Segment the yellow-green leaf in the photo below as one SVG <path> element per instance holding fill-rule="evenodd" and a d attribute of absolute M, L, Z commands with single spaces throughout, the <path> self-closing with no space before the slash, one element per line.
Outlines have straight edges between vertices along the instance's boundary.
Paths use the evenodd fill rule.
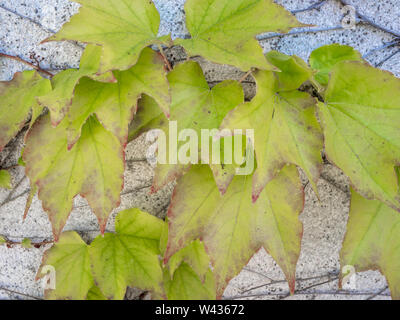
<path fill-rule="evenodd" d="M 297 57 L 290 57 L 274 52 L 267 57 L 283 71 L 275 74 L 269 71 L 258 71 L 253 74 L 257 84 L 257 93 L 252 101 L 241 105 L 229 112 L 222 123 L 221 128 L 238 129 L 253 129 L 255 137 L 254 147 L 257 163 L 257 168 L 253 177 L 253 201 L 256 201 L 259 195 L 269 181 L 274 178 L 285 165 L 289 163 L 297 165 L 304 170 L 313 188 L 317 192 L 316 183 L 319 177 L 322 162 L 321 153 L 323 146 L 323 139 L 321 130 L 315 114 L 316 110 L 315 106 L 316 100 L 306 93 L 295 90 L 312 75 L 310 71 Z"/>
<path fill-rule="evenodd" d="M 197 62 L 189 61 L 176 66 L 173 71 L 168 74 L 168 78 L 171 88 L 172 101 L 170 113 L 170 121 L 176 121 L 178 133 L 184 129 L 190 129 L 196 132 L 198 139 L 201 139 L 201 129 L 217 129 L 226 113 L 245 100 L 243 90 L 238 82 L 229 80 L 220 83 L 210 90 L 210 89 L 205 79 L 201 68 Z M 181 148 L 188 143 L 188 138 L 176 142 L 177 137 L 174 137 L 170 131 L 170 123 L 163 114 L 158 113 L 154 104 L 154 100 L 144 97 L 138 113 L 138 118 L 134 120 L 130 130 L 130 137 L 132 138 L 145 131 L 151 129 L 160 129 L 166 134 L 166 148 L 165 152 L 159 148 L 158 153 L 159 159 L 165 159 L 168 164 L 158 164 L 155 170 L 155 177 L 153 183 L 153 190 L 158 190 L 174 179 L 179 177 L 190 168 L 190 164 L 182 164 L 178 159 L 177 155 Z M 173 154 L 169 154 L 170 144 L 170 138 L 175 139 L 177 152 Z M 226 189 L 226 184 L 224 179 L 219 180 L 216 173 L 216 181 L 222 192 Z M 200 154 L 192 154 L 200 163 Z M 200 153 L 201 147 L 200 141 L 198 141 L 198 152 Z M 217 173 L 221 172 L 216 168 L 213 169 Z"/>
<path fill-rule="evenodd" d="M 44 107 L 46 107 L 50 110 L 52 123 L 54 126 L 58 125 L 68 111 L 73 97 L 76 85 L 77 85 L 82 77 L 87 76 L 94 76 L 98 70 L 102 51 L 102 47 L 95 45 L 88 45 L 85 50 L 81 58 L 80 67 L 78 70 L 70 69 L 62 71 L 52 78 L 52 82 L 53 90 L 46 95 L 38 98 L 39 103 Z M 108 73 L 103 81 L 110 82 L 114 82 L 116 81 L 112 74 Z"/>
<path fill-rule="evenodd" d="M 118 300 L 123 299 L 127 286 L 131 286 L 145 290 L 152 290 L 159 294 L 163 291 L 162 287 L 163 277 L 161 266 L 159 259 L 159 244 L 162 231 L 164 224 L 162 220 L 136 209 L 131 209 L 120 212 L 116 219 L 116 233 L 108 233 L 95 239 L 90 246 L 90 253 L 93 273 L 96 283 L 107 299 L 114 299 Z"/>
<path fill-rule="evenodd" d="M 167 271 L 164 274 L 164 280 L 166 293 L 169 300 L 215 300 L 216 298 L 215 283 L 212 271 L 208 269 L 203 280 L 201 280 L 197 273 L 185 262 L 182 262 L 174 273 L 171 279 Z"/>
<path fill-rule="evenodd" d="M 169 223 L 169 240 L 165 260 L 167 261 L 187 243 L 196 239 L 202 239 L 213 264 L 213 270 L 216 280 L 217 296 L 221 296 L 228 282 L 239 273 L 249 260 L 263 246 L 283 269 L 293 293 L 295 282 L 295 269 L 300 250 L 300 245 L 302 234 L 302 224 L 297 217 L 303 209 L 304 198 L 303 191 L 296 167 L 290 166 L 281 171 L 277 178 L 271 181 L 264 190 L 255 204 L 251 200 L 251 176 L 236 176 L 224 196 L 221 196 L 214 182 L 210 169 L 204 166 L 193 166 L 191 170 L 179 180 L 175 189 L 168 215 Z"/>
<path fill-rule="evenodd" d="M 25 237 L 21 243 L 21 246 L 24 248 L 28 249 L 32 247 L 32 244 L 30 239 L 26 238 Z"/>
<path fill-rule="evenodd" d="M 23 72 L 17 72 L 11 81 L 0 81 L 0 94 L 1 98 L 0 105 L 0 153 L 8 143 L 8 142 L 16 136 L 18 132 L 22 129 L 29 117 L 31 110 L 39 109 L 38 113 L 40 114 L 42 108 L 38 104 L 36 98 L 52 90 L 50 80 L 43 78 L 35 71 L 25 71 Z"/>
<path fill-rule="evenodd" d="M 93 286 L 89 291 L 87 296 L 87 300 L 97 300 L 95 301 L 103 300 L 107 300 L 107 299 L 101 291 L 97 286 Z"/>
<path fill-rule="evenodd" d="M 313 69 L 317 71 L 315 75 L 315 80 L 325 87 L 328 83 L 329 79 L 329 75 L 333 68 L 336 64 L 342 61 L 362 61 L 361 55 L 358 51 L 353 48 L 349 46 L 336 44 L 329 45 L 323 46 L 315 50 L 311 53 L 309 61 L 310 65 Z"/>
<path fill-rule="evenodd" d="M 141 94 L 145 93 L 154 98 L 165 115 L 169 117 L 170 93 L 163 60 L 158 53 L 149 48 L 145 48 L 142 53 L 136 65 L 130 69 L 125 71 L 114 71 L 117 81 L 116 83 L 102 83 L 86 78 L 82 79 L 79 85 L 77 86 L 68 117 L 69 122 L 68 129 L 68 138 L 70 147 L 76 142 L 80 135 L 82 127 L 90 115 L 96 114 L 99 120 L 104 126 L 120 139 L 122 143 L 126 142 L 129 124 L 131 122 L 133 115 L 136 111 L 137 101 Z"/>
<path fill-rule="evenodd" d="M 169 259 L 168 264 L 171 277 L 172 277 L 181 264 L 186 263 L 192 269 L 203 282 L 209 270 L 209 266 L 210 262 L 205 250 L 203 243 L 198 240 L 195 240 L 187 245 L 187 246 L 175 254 Z"/>
<path fill-rule="evenodd" d="M 339 167 L 350 179 L 355 189 L 366 198 L 381 200 L 391 207 L 400 211 L 400 198 L 398 181 L 394 167 L 400 163 L 400 94 L 400 80 L 389 73 L 359 62 L 341 62 L 334 67 L 325 96 L 325 104 L 319 103 L 319 112 L 325 135 L 325 146 L 327 157 Z"/>
<path fill-rule="evenodd" d="M 400 231 L 400 214 L 378 200 L 368 200 L 352 190 L 352 195 L 350 211 L 346 234 L 340 255 L 341 266 L 353 266 L 357 272 L 369 270 L 379 270 L 386 277 L 393 300 L 394 299 L 400 300 L 400 241 L 399 237 Z"/>
<path fill-rule="evenodd" d="M 89 118 L 82 130 L 82 134 L 79 140 L 71 150 L 67 150 L 66 119 L 57 127 L 53 129 L 48 115 L 39 119 L 28 134 L 23 158 L 26 163 L 26 173 L 30 180 L 32 185 L 38 185 L 39 196 L 52 224 L 53 232 L 56 239 L 61 232 L 71 211 L 74 197 L 79 194 L 85 197 L 99 221 L 100 231 L 104 232 L 108 217 L 112 210 L 120 205 L 120 194 L 123 184 L 124 162 L 123 146 L 119 140 L 111 133 L 104 129 L 95 117 Z"/>
<path fill-rule="evenodd" d="M 10 173 L 6 170 L 0 170 L 0 188 L 12 189 L 11 177 Z"/>
<path fill-rule="evenodd" d="M 90 266 L 90 260 L 88 247 L 76 232 L 66 232 L 61 235 L 58 243 L 48 250 L 44 254 L 41 266 L 38 271 L 37 276 L 37 280 L 43 277 L 49 272 L 55 271 L 55 289 L 47 289 L 45 292 L 46 299 L 56 300 L 82 300 L 86 299 L 89 290 L 94 284 Z M 50 273 L 50 280 L 52 279 Z"/>
<path fill-rule="evenodd" d="M 295 27 L 304 26 L 293 15 L 271 0 L 187 0 L 185 6 L 187 28 L 191 35 L 191 39 L 179 39 L 174 42 L 183 46 L 190 56 L 200 55 L 213 62 L 233 65 L 245 71 L 255 68 L 271 70 L 276 69 L 263 57 L 263 50 L 255 38 L 256 35 L 266 32 L 286 32 Z"/>
<path fill-rule="evenodd" d="M 100 64 L 100 74 L 110 70 L 121 69 L 125 70 L 136 64 L 142 49 L 152 44 L 169 44 L 170 40 L 169 35 L 161 38 L 157 36 L 159 27 L 160 19 L 159 13 L 151 0 L 113 0 L 112 2 L 101 0 L 72 0 L 82 5 L 78 14 L 72 17 L 70 22 L 66 23 L 58 33 L 47 40 L 48 41 L 75 40 L 104 46 Z"/>

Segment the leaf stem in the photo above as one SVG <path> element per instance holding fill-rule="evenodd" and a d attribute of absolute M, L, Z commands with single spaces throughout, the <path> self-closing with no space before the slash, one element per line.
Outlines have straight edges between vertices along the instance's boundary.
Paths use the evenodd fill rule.
<path fill-rule="evenodd" d="M 242 77 L 239 81 L 239 83 L 241 83 L 246 80 L 248 76 L 252 74 L 253 70 L 249 70 L 246 74 L 242 76 Z"/>
<path fill-rule="evenodd" d="M 322 0 L 309 6 L 309 7 L 302 9 L 291 10 L 292 15 L 293 14 L 309 11 L 315 9 L 317 9 L 324 5 L 326 2 L 326 0 Z"/>
<path fill-rule="evenodd" d="M 40 72 L 47 75 L 47 76 L 51 77 L 55 76 L 53 74 L 43 69 L 38 65 L 36 65 L 21 58 L 17 56 L 7 55 L 9 54 L 0 53 L 0 57 L 3 57 L 17 61 L 27 65 Z"/>
<path fill-rule="evenodd" d="M 9 289 L 2 287 L 0 287 L 0 290 L 13 294 L 15 294 L 31 298 L 37 300 L 44 300 L 41 298 L 37 297 L 27 294 L 19 292 Z"/>
<path fill-rule="evenodd" d="M 356 14 L 359 18 L 360 19 L 374 27 L 379 29 L 383 31 L 391 34 L 395 36 L 400 38 L 400 32 L 395 31 L 387 28 L 373 21 L 368 17 L 362 14 L 355 8 L 356 10 Z M 346 0 L 338 0 L 340 1 L 342 5 L 346 6 L 348 5 L 352 5 Z"/>
<path fill-rule="evenodd" d="M 163 58 L 165 65 L 166 65 L 169 72 L 172 71 L 172 68 L 170 63 L 165 54 L 163 49 L 161 45 L 157 44 L 159 45 L 157 45 L 161 55 Z"/>

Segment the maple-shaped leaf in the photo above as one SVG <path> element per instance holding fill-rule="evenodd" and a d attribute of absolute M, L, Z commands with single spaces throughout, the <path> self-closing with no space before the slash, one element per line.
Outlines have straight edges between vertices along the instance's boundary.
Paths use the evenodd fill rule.
<path fill-rule="evenodd" d="M 276 74 L 272 72 L 259 70 L 253 74 L 257 84 L 257 93 L 251 102 L 244 103 L 227 114 L 220 128 L 239 129 L 254 129 L 254 146 L 257 163 L 257 168 L 253 177 L 253 201 L 256 201 L 261 192 L 270 180 L 274 178 L 287 163 L 295 164 L 303 169 L 314 189 L 317 193 L 316 183 L 319 177 L 322 162 L 321 153 L 323 146 L 323 140 L 321 130 L 315 114 L 315 99 L 306 93 L 296 90 L 302 83 L 309 79 L 311 72 L 299 58 L 286 56 L 276 52 L 272 52 L 266 57 L 283 71 Z"/>
<path fill-rule="evenodd" d="M 216 298 L 215 283 L 212 271 L 208 269 L 202 281 L 198 274 L 185 262 L 182 262 L 173 274 L 171 279 L 168 271 L 164 271 L 164 284 L 167 297 L 170 300 L 215 300 Z"/>
<path fill-rule="evenodd" d="M 74 94 L 75 88 L 81 78 L 86 76 L 90 76 L 98 80 L 96 73 L 98 70 L 102 51 L 102 47 L 95 45 L 88 45 L 82 55 L 79 69 L 70 69 L 62 71 L 54 76 L 52 79 L 53 90 L 46 95 L 38 98 L 39 103 L 44 107 L 46 107 L 50 110 L 52 123 L 55 126 L 59 124 L 62 119 L 63 119 L 69 108 Z M 116 81 L 112 74 L 107 72 L 101 80 L 105 82 L 114 82 Z"/>
<path fill-rule="evenodd" d="M 36 278 L 37 280 L 42 278 L 48 274 L 51 282 L 54 278 L 56 281 L 54 289 L 49 289 L 45 290 L 45 298 L 53 300 L 82 300 L 86 299 L 89 290 L 94 284 L 93 275 L 92 277 L 89 253 L 89 249 L 87 245 L 76 232 L 71 231 L 62 233 L 59 240 L 55 245 L 45 252 L 42 259 L 42 263 L 38 271 Z M 55 274 L 50 274 L 55 271 Z"/>
<path fill-rule="evenodd" d="M 216 298 L 216 294 L 214 277 L 210 267 L 210 260 L 205 250 L 203 243 L 197 240 L 191 242 L 185 247 L 172 256 L 164 267 L 163 273 L 164 275 L 164 289 L 166 297 L 170 300 L 208 300 Z M 160 250 L 163 255 L 167 247 L 168 237 L 168 225 L 165 224 L 160 240 Z M 162 299 L 164 297 L 158 297 L 153 297 Z"/>
<path fill-rule="evenodd" d="M 26 163 L 26 173 L 30 180 L 32 185 L 37 185 L 39 192 L 39 198 L 50 218 L 55 239 L 57 239 L 62 230 L 71 211 L 74 197 L 79 194 L 85 197 L 99 221 L 100 231 L 104 233 L 108 217 L 111 211 L 120 204 L 120 194 L 123 185 L 124 159 L 123 147 L 119 140 L 102 126 L 95 117 L 89 118 L 82 130 L 81 138 L 69 152 L 67 146 L 68 142 L 66 133 L 67 121 L 62 121 L 58 127 L 52 128 L 49 116 L 45 115 L 36 122 L 27 137 L 23 158 Z"/>
<path fill-rule="evenodd" d="M 0 94 L 1 98 L 0 105 L 0 153 L 12 138 L 13 139 L 24 126 L 32 110 L 36 116 L 43 110 L 37 103 L 36 98 L 52 90 L 50 80 L 43 78 L 35 71 L 16 72 L 12 81 L 0 81 Z M 35 119 L 35 116 L 32 116 L 32 123 Z"/>
<path fill-rule="evenodd" d="M 201 68 L 197 62 L 189 61 L 176 66 L 167 76 L 171 87 L 172 102 L 170 110 L 170 121 L 165 116 L 157 111 L 154 101 L 148 97 L 144 97 L 137 115 L 130 129 L 130 138 L 135 137 L 141 133 L 151 129 L 161 129 L 166 135 L 166 150 L 158 150 L 158 159 L 165 159 L 168 164 L 158 164 L 155 170 L 155 177 L 153 183 L 153 191 L 157 191 L 171 181 L 179 177 L 190 168 L 191 163 L 183 164 L 177 159 L 188 142 L 188 138 L 177 141 L 177 137 L 173 136 L 174 132 L 170 132 L 170 122 L 176 120 L 177 133 L 184 129 L 190 129 L 196 132 L 198 139 L 202 136 L 201 129 L 218 129 L 226 113 L 244 101 L 243 89 L 238 82 L 229 80 L 220 83 L 210 90 Z M 200 162 L 201 141 L 198 141 L 198 154 L 190 154 Z M 176 146 L 170 146 L 170 139 Z M 224 189 L 223 180 L 219 186 Z M 170 154 L 170 148 L 176 151 Z M 208 149 L 212 150 L 210 144 Z"/>
<path fill-rule="evenodd" d="M 369 270 L 379 270 L 386 277 L 393 300 L 394 299 L 400 300 L 400 241 L 399 237 L 400 231 L 400 217 L 399 213 L 378 200 L 367 200 L 353 190 L 351 190 L 351 203 L 346 235 L 342 247 L 340 255 L 341 266 L 353 266 L 357 272 Z"/>
<path fill-rule="evenodd" d="M 258 34 L 266 32 L 287 32 L 292 28 L 305 26 L 281 6 L 276 4 L 271 0 L 188 0 L 185 5 L 186 19 L 187 28 L 191 35 L 191 39 L 178 39 L 174 42 L 183 46 L 190 56 L 200 55 L 207 59 L 217 63 L 234 65 L 244 71 L 254 68 L 272 70 L 276 68 L 265 60 L 262 49 L 255 37 Z"/>
<path fill-rule="evenodd" d="M 97 286 L 93 286 L 89 291 L 87 295 L 86 301 L 87 300 L 93 300 L 97 301 L 102 300 L 108 300 Z"/>
<path fill-rule="evenodd" d="M 12 189 L 11 177 L 10 173 L 6 170 L 0 170 L 0 188 Z"/>
<path fill-rule="evenodd" d="M 260 248 L 264 247 L 281 267 L 285 274 L 293 293 L 295 283 L 295 269 L 300 250 L 300 245 L 302 234 L 302 224 L 297 217 L 303 209 L 304 199 L 303 189 L 295 166 L 289 166 L 283 169 L 277 177 L 269 183 L 256 203 L 251 202 L 252 185 L 250 176 L 236 176 L 223 197 L 215 185 L 210 169 L 204 165 L 192 166 L 188 173 L 178 180 L 168 212 L 169 226 L 169 237 L 166 255 L 164 260 L 167 261 L 188 243 L 196 239 L 202 239 L 213 264 L 213 270 L 216 280 L 217 296 L 221 296 L 228 282 L 239 273 L 249 260 Z"/>
<path fill-rule="evenodd" d="M 154 4 L 151 0 L 115 0 L 111 2 L 100 0 L 72 0 L 82 5 L 78 13 L 67 23 L 62 28 L 57 34 L 44 41 L 51 41 L 74 40 L 103 46 L 103 52 L 101 57 L 99 73 L 103 73 L 111 70 L 120 69 L 125 70 L 132 66 L 136 63 L 143 48 L 153 44 L 164 44 L 169 45 L 170 41 L 170 36 L 158 37 L 160 18 L 159 14 Z"/>
<path fill-rule="evenodd" d="M 93 273 L 96 283 L 104 295 L 109 299 L 114 299 L 118 300 L 123 299 L 127 286 L 131 286 L 145 290 L 151 290 L 157 293 L 162 292 L 162 288 L 163 276 L 160 262 L 158 257 L 160 253 L 159 244 L 162 231 L 165 223 L 161 220 L 147 213 L 143 212 L 138 209 L 131 209 L 120 212 L 116 218 L 116 232 L 97 237 L 90 246 L 90 253 Z"/>
<path fill-rule="evenodd" d="M 86 78 L 82 79 L 76 88 L 68 116 L 69 123 L 68 132 L 69 148 L 75 143 L 81 134 L 81 129 L 89 116 L 95 114 L 104 127 L 112 132 L 124 143 L 126 142 L 129 124 L 131 121 L 137 105 L 137 101 L 141 94 L 145 93 L 153 97 L 166 116 L 169 116 L 170 93 L 163 60 L 158 53 L 149 48 L 144 48 L 136 65 L 130 69 L 125 71 L 113 71 L 118 82 L 114 83 L 102 83 Z"/>
<path fill-rule="evenodd" d="M 209 266 L 210 262 L 209 258 L 206 253 L 203 243 L 198 240 L 195 240 L 189 244 L 184 248 L 175 254 L 169 259 L 168 264 L 170 275 L 173 276 L 175 272 L 179 267 L 183 263 L 185 263 L 193 269 L 193 270 L 203 282 L 209 270 Z"/>
<path fill-rule="evenodd" d="M 325 135 L 325 148 L 327 157 L 339 167 L 350 179 L 355 189 L 365 197 L 369 199 L 378 199 L 395 209 L 400 210 L 400 198 L 398 180 L 394 167 L 400 163 L 400 94 L 400 80 L 389 73 L 359 62 L 341 62 L 334 67 L 325 96 L 325 103 L 319 103 L 319 112 Z"/>
<path fill-rule="evenodd" d="M 313 51 L 310 56 L 309 60 L 310 66 L 318 72 L 315 75 L 315 80 L 320 84 L 324 86 L 328 85 L 329 79 L 329 75 L 333 68 L 336 64 L 342 61 L 361 61 L 363 60 L 360 53 L 352 47 L 344 45 L 336 44 L 329 45 L 323 46 Z"/>

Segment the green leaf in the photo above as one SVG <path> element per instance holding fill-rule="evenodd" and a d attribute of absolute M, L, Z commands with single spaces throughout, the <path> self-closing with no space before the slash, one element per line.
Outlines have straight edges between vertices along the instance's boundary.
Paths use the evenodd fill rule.
<path fill-rule="evenodd" d="M 329 45 L 323 46 L 315 50 L 311 53 L 309 61 L 310 65 L 313 69 L 317 71 L 315 75 L 315 80 L 325 87 L 328 84 L 329 80 L 329 75 L 332 70 L 336 64 L 342 61 L 363 61 L 362 57 L 358 51 L 349 46 L 336 44 Z"/>
<path fill-rule="evenodd" d="M 12 189 L 11 177 L 10 173 L 6 170 L 0 170 L 0 188 Z"/>
<path fill-rule="evenodd" d="M 50 91 L 51 91 L 51 84 L 49 80 L 41 77 L 36 71 L 26 71 L 22 72 L 17 72 L 12 80 L 8 82 L 4 81 L 0 81 L 0 94 L 1 98 L 0 105 L 0 152 L 17 134 L 23 127 L 28 119 L 31 111 L 32 110 L 40 109 L 40 113 L 42 109 L 38 104 L 36 100 L 36 97 L 43 95 Z"/>
<path fill-rule="evenodd" d="M 163 125 L 168 120 L 163 114 L 157 103 L 154 99 L 144 93 L 138 103 L 137 111 L 132 121 L 129 126 L 128 140 L 129 142 L 135 139 L 145 132 L 151 129 L 158 128 Z"/>
<path fill-rule="evenodd" d="M 210 267 L 210 260 L 205 250 L 203 243 L 196 239 L 172 256 L 164 267 L 163 271 L 164 275 L 164 288 L 166 295 L 169 300 L 207 300 L 216 298 L 216 294 L 214 277 Z M 168 227 L 165 223 L 160 241 L 160 251 L 164 254 L 167 247 L 168 237 Z"/>
<path fill-rule="evenodd" d="M 101 291 L 97 286 L 94 286 L 89 290 L 86 301 L 87 300 L 97 300 L 95 301 L 103 300 L 107 300 L 107 299 Z"/>
<path fill-rule="evenodd" d="M 316 100 L 306 93 L 294 90 L 311 76 L 309 69 L 296 57 L 290 57 L 274 52 L 267 57 L 283 71 L 276 74 L 269 71 L 258 71 L 253 74 L 257 84 L 257 93 L 252 101 L 241 105 L 230 112 L 223 121 L 221 128 L 236 129 L 254 129 L 255 143 L 254 148 L 257 161 L 257 168 L 253 177 L 253 201 L 256 201 L 261 192 L 270 180 L 271 181 L 287 163 L 295 164 L 303 169 L 316 193 L 317 191 L 316 183 L 319 177 L 322 162 L 321 153 L 323 146 L 323 139 L 321 130 L 315 114 L 315 109 Z"/>
<path fill-rule="evenodd" d="M 83 128 L 81 137 L 75 146 L 68 152 L 67 143 L 66 128 L 68 123 L 64 120 L 56 129 L 51 126 L 49 116 L 44 116 L 37 121 L 28 135 L 24 152 L 23 159 L 27 163 L 26 173 L 30 180 L 32 185 L 37 185 L 39 190 L 39 198 L 42 202 L 52 224 L 53 232 L 56 240 L 61 232 L 71 211 L 74 197 L 79 194 L 85 197 L 98 219 L 101 233 L 104 233 L 109 214 L 115 208 L 119 206 L 120 200 L 120 194 L 123 184 L 124 160 L 123 147 L 118 139 L 108 131 L 104 129 L 95 117 L 89 118 Z"/>
<path fill-rule="evenodd" d="M 319 103 L 319 112 L 325 135 L 325 146 L 327 157 L 339 167 L 350 179 L 355 189 L 365 197 L 369 199 L 378 199 L 395 209 L 400 210 L 400 198 L 398 181 L 394 167 L 400 163 L 400 94 L 400 80 L 389 73 L 359 62 L 341 62 L 334 67 L 329 85 L 325 95 L 325 104 Z"/>
<path fill-rule="evenodd" d="M 90 246 L 90 253 L 92 264 L 92 269 L 96 283 L 100 289 L 108 299 L 123 299 L 127 286 L 136 287 L 143 290 L 152 290 L 158 293 L 162 292 L 162 286 L 163 276 L 159 258 L 159 244 L 162 231 L 164 224 L 162 220 L 136 209 L 131 209 L 120 212 L 116 219 L 116 233 L 108 233 L 95 239 Z"/>
<path fill-rule="evenodd" d="M 346 234 L 340 255 L 341 266 L 353 266 L 357 272 L 369 270 L 379 270 L 386 277 L 391 293 L 393 299 L 400 299 L 400 241 L 399 237 L 400 231 L 400 217 L 399 213 L 377 200 L 367 200 L 352 190 L 352 195 L 350 211 Z"/>
<path fill-rule="evenodd" d="M 209 271 L 209 267 L 210 261 L 204 247 L 204 244 L 197 239 L 189 244 L 184 248 L 175 254 L 169 259 L 168 264 L 170 272 L 171 278 L 179 267 L 182 263 L 186 263 L 198 276 L 203 282 Z"/>
<path fill-rule="evenodd" d="M 18 165 L 21 166 L 25 167 L 26 165 L 24 161 L 23 162 L 22 154 L 18 159 Z"/>
<path fill-rule="evenodd" d="M 273 50 L 267 53 L 266 56 L 267 60 L 273 65 L 280 69 L 281 72 L 275 73 L 276 81 L 275 87 L 278 92 L 284 91 L 288 91 L 297 90 L 301 85 L 312 77 L 312 72 L 305 62 L 300 58 L 294 55 L 290 56 L 284 54 Z"/>
<path fill-rule="evenodd" d="M 7 243 L 6 239 L 2 236 L 0 236 L 0 245 L 6 244 Z"/>
<path fill-rule="evenodd" d="M 30 239 L 26 238 L 25 237 L 21 243 L 21 246 L 24 248 L 28 249 L 32 247 L 32 244 Z"/>
<path fill-rule="evenodd" d="M 236 106 L 244 101 L 243 89 L 238 82 L 228 80 L 220 83 L 210 90 L 202 71 L 198 63 L 189 61 L 176 66 L 173 71 L 168 74 L 168 79 L 171 87 L 172 101 L 170 113 L 170 121 L 176 121 L 178 133 L 183 129 L 191 129 L 195 131 L 198 137 L 201 137 L 201 129 L 217 129 L 227 112 L 231 110 Z M 170 132 L 169 127 L 170 123 L 163 114 L 157 113 L 154 101 L 146 97 L 144 97 L 136 119 L 131 127 L 130 137 L 132 138 L 147 130 L 154 129 L 160 129 L 166 134 L 166 147 L 165 154 L 159 147 L 158 154 L 159 159 L 165 159 L 169 164 L 158 164 L 155 170 L 155 177 L 153 183 L 153 191 L 157 191 L 174 179 L 179 177 L 190 168 L 190 164 L 182 164 L 174 158 L 174 154 L 169 154 L 170 144 Z M 188 141 L 177 141 L 176 154 L 181 150 L 182 146 L 186 145 Z M 224 190 L 224 181 L 220 181 L 219 187 Z M 170 156 L 178 164 L 172 164 L 170 160 Z M 200 150 L 201 143 L 199 141 L 198 145 Z M 201 160 L 200 154 L 197 160 Z"/>
<path fill-rule="evenodd" d="M 303 209 L 303 191 L 297 170 L 293 165 L 282 170 L 278 177 L 269 183 L 255 204 L 251 202 L 251 178 L 247 176 L 236 176 L 224 196 L 221 196 L 215 184 L 210 170 L 205 166 L 193 166 L 191 170 L 179 180 L 174 192 L 168 214 L 169 224 L 169 240 L 165 260 L 166 262 L 187 243 L 196 239 L 202 239 L 213 264 L 213 270 L 216 280 L 217 296 L 221 296 L 229 280 L 236 276 L 258 250 L 263 247 L 268 251 L 284 271 L 292 292 L 295 284 L 295 269 L 300 250 L 300 245 L 302 234 L 302 224 L 297 217 Z"/>
<path fill-rule="evenodd" d="M 82 77 L 89 76 L 94 76 L 99 67 L 102 50 L 101 46 L 93 45 L 88 45 L 82 55 L 79 69 L 70 69 L 62 71 L 54 76 L 52 79 L 53 90 L 46 95 L 39 97 L 38 102 L 44 107 L 46 107 L 50 110 L 52 123 L 54 126 L 58 125 L 68 111 L 73 97 L 76 85 L 77 85 Z M 102 79 L 107 82 L 115 82 L 116 80 L 110 72 L 105 79 Z"/>
<path fill-rule="evenodd" d="M 208 269 L 205 275 L 205 279 L 202 281 L 196 273 L 187 263 L 183 262 L 180 265 L 174 273 L 172 278 L 170 278 L 168 272 L 165 271 L 164 280 L 167 296 L 169 300 L 215 300 L 216 296 L 215 291 L 215 284 L 212 271 Z"/>
<path fill-rule="evenodd" d="M 217 63 L 234 65 L 244 71 L 254 68 L 271 70 L 276 69 L 264 59 L 262 48 L 254 37 L 258 34 L 266 32 L 286 32 L 293 28 L 304 26 L 293 15 L 271 0 L 187 0 L 185 5 L 186 19 L 186 24 L 192 39 L 178 39 L 174 42 L 183 46 L 190 56 L 200 55 L 207 59 Z"/>
<path fill-rule="evenodd" d="M 163 43 L 169 45 L 170 37 L 166 36 L 160 38 L 157 36 L 159 27 L 160 19 L 159 13 L 151 0 L 147 0 L 113 1 L 112 3 L 101 0 L 72 0 L 81 4 L 80 12 L 72 17 L 57 34 L 46 40 L 51 41 L 75 40 L 104 46 L 100 64 L 100 73 L 117 69 L 127 69 L 136 64 L 142 49 L 150 45 Z"/>
<path fill-rule="evenodd" d="M 61 235 L 58 243 L 48 250 L 44 254 L 41 266 L 38 271 L 37 275 L 37 279 L 42 278 L 50 270 L 55 270 L 55 277 L 56 281 L 55 290 L 49 289 L 45 291 L 45 299 L 58 300 L 66 299 L 71 300 L 82 300 L 86 299 L 89 290 L 94 284 L 90 266 L 90 260 L 88 247 L 76 232 L 69 232 L 65 232 Z"/>
<path fill-rule="evenodd" d="M 127 71 L 114 71 L 118 83 L 100 83 L 87 78 L 82 79 L 79 85 L 77 86 L 68 117 L 70 122 L 68 129 L 69 148 L 75 143 L 81 134 L 81 129 L 89 116 L 95 113 L 102 124 L 119 138 L 125 144 L 128 133 L 128 128 L 133 116 L 136 111 L 137 101 L 141 94 L 145 93 L 153 97 L 164 112 L 166 116 L 169 116 L 170 95 L 169 90 L 169 86 L 164 68 L 164 64 L 163 60 L 159 54 L 149 48 L 145 48 L 142 53 L 136 65 Z"/>

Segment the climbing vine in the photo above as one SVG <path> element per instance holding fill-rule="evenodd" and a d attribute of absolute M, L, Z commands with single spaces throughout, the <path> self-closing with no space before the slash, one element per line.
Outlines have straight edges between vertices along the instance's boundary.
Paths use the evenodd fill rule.
<path fill-rule="evenodd" d="M 187 0 L 185 7 L 187 28 L 192 37 L 172 41 L 170 36 L 158 37 L 160 17 L 151 0 L 113 1 L 113 7 L 103 0 L 75 0 L 82 5 L 79 12 L 55 35 L 44 41 L 72 40 L 87 43 L 79 68 L 62 71 L 54 76 L 41 69 L 16 73 L 11 81 L 0 83 L 0 152 L 28 124 L 21 162 L 30 181 L 31 190 L 24 216 L 28 213 L 33 196 L 37 193 L 51 222 L 55 243 L 45 254 L 37 278 L 43 277 L 47 265 L 56 269 L 56 285 L 44 293 L 48 299 L 122 299 L 128 286 L 150 291 L 154 299 L 219 299 L 230 280 L 238 274 L 257 251 L 264 247 L 285 273 L 291 293 L 295 291 L 296 264 L 300 254 L 303 229 L 299 216 L 304 206 L 304 192 L 298 169 L 302 169 L 315 193 L 324 157 L 341 169 L 351 179 L 352 195 L 347 231 L 340 256 L 342 266 L 351 265 L 358 271 L 377 269 L 386 277 L 393 298 L 400 299 L 400 200 L 398 167 L 400 160 L 400 80 L 389 73 L 372 67 L 351 47 L 336 45 L 321 47 L 312 53 L 308 64 L 298 57 L 271 51 L 265 55 L 255 36 L 267 32 L 283 33 L 303 25 L 291 14 L 271 0 Z M 166 163 L 156 165 L 152 191 L 157 191 L 172 181 L 177 181 L 165 222 L 135 208 L 117 214 L 115 233 L 106 233 L 105 228 L 111 211 L 119 206 L 125 165 L 125 150 L 127 142 L 155 128 L 167 132 L 173 123 L 200 136 L 202 130 L 254 130 L 250 148 L 235 150 L 247 160 L 231 164 L 223 147 L 233 143 L 233 136 L 219 136 L 222 155 L 219 163 L 203 163 L 204 145 L 194 148 L 194 160 L 188 163 Z M 252 101 L 245 101 L 241 82 L 226 80 L 210 89 L 199 64 L 191 60 L 194 55 L 216 63 L 232 65 L 254 78 L 258 90 Z M 98 220 L 100 234 L 89 246 L 74 232 L 62 232 L 72 209 L 73 200 L 78 194 L 85 197 Z M 182 45 L 188 56 L 187 60 L 172 67 L 164 53 L 164 48 Z M 0 173 L 0 188 L 11 188 L 10 174 L 5 167 Z M 237 171 L 251 161 L 256 161 L 253 171 L 238 175 Z M 170 149 L 164 152 L 158 149 L 158 155 L 173 158 Z M 175 150 L 185 146 L 185 141 L 179 141 Z M 28 247 L 32 245 L 27 238 L 21 245 Z M 11 245 L 3 237 L 0 243 Z"/>

